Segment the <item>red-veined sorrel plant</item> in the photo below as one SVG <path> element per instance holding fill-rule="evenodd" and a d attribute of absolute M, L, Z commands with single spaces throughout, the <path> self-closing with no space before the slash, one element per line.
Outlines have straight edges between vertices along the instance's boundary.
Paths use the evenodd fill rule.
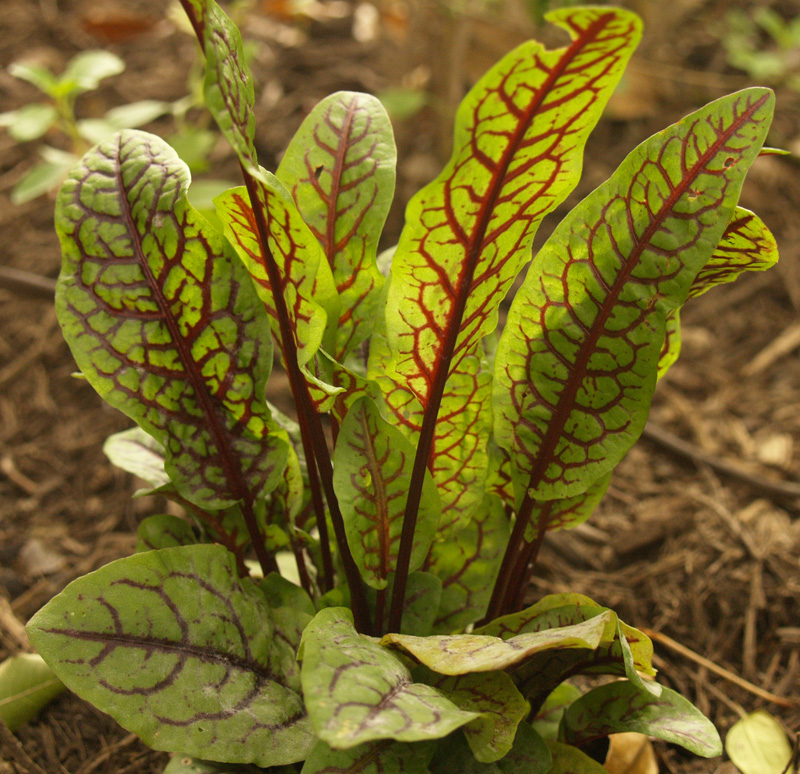
<path fill-rule="evenodd" d="M 187 519 L 157 514 L 140 525 L 140 552 L 76 580 L 30 623 L 31 640 L 66 684 L 157 748 L 212 760 L 316 772 L 601 772 L 581 749 L 614 731 L 639 730 L 711 757 L 721 750 L 715 728 L 683 698 L 652 681 L 651 642 L 610 610 L 577 593 L 549 596 L 521 612 L 523 593 L 545 533 L 585 521 L 602 496 L 611 472 L 643 429 L 655 383 L 679 353 L 679 309 L 688 297 L 777 260 L 774 241 L 758 217 L 736 206 L 745 172 L 762 147 L 772 114 L 772 92 L 755 87 L 715 101 L 638 146 L 611 177 L 568 215 L 532 261 L 495 347 L 486 343 L 497 324 L 499 303 L 529 259 L 534 231 L 579 180 L 583 147 L 641 34 L 637 16 L 612 8 L 568 9 L 549 14 L 571 39 L 555 51 L 530 41 L 507 55 L 469 93 L 458 112 L 453 157 L 440 176 L 412 199 L 397 249 L 376 258 L 378 238 L 393 193 L 395 150 L 386 114 L 374 97 L 336 93 L 311 111 L 273 176 L 256 162 L 252 83 L 243 63 L 240 33 L 212 0 L 182 0 L 207 59 L 207 104 L 238 155 L 245 184 L 215 200 L 223 234 L 187 202 L 187 170 L 163 140 L 127 130 L 88 152 L 59 193 L 56 219 L 65 257 L 56 300 L 61 324 L 82 373 L 105 399 L 140 426 L 109 440 L 108 456 L 184 507 Z M 265 399 L 274 341 L 291 386 L 299 421 L 281 416 Z M 577 674 L 611 675 L 583 695 L 567 681 Z M 331 454 L 323 416 L 328 414 L 335 445 Z"/>

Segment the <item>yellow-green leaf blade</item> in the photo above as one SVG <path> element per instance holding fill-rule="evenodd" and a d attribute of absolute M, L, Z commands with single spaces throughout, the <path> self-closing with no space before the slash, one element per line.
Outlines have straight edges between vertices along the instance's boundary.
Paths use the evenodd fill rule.
<path fill-rule="evenodd" d="M 499 444 L 511 453 L 517 469 L 517 483 L 539 500 L 574 496 L 615 466 L 642 431 L 655 382 L 667 315 L 684 301 L 693 278 L 709 259 L 733 213 L 745 173 L 761 147 L 771 119 L 774 95 L 766 89 L 749 89 L 714 102 L 647 141 L 634 150 L 608 182 L 595 191 L 564 220 L 536 258 L 514 302 L 497 350 L 494 386 L 495 434 Z"/>
<path fill-rule="evenodd" d="M 397 377 L 415 393 L 425 409 L 435 381 L 441 383 L 465 355 L 472 354 L 478 341 L 495 327 L 499 303 L 529 256 L 528 249 L 541 219 L 566 197 L 579 178 L 583 147 L 641 34 L 637 16 L 617 8 L 564 9 L 550 14 L 549 20 L 567 30 L 573 42 L 563 48 L 549 51 L 533 40 L 507 55 L 472 90 L 458 110 L 453 156 L 441 175 L 412 199 L 406 212 L 407 222 L 394 257 L 387 306 L 387 330 Z M 452 362 L 442 362 L 441 354 L 451 348 Z"/>

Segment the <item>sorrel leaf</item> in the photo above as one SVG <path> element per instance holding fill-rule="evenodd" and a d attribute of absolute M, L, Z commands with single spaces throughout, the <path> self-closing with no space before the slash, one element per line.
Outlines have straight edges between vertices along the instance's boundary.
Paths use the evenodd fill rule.
<path fill-rule="evenodd" d="M 535 730 L 547 741 L 555 741 L 558 735 L 558 731 L 564 712 L 574 701 L 582 696 L 582 692 L 575 686 L 568 682 L 564 682 L 552 691 L 536 713 L 531 722 Z"/>
<path fill-rule="evenodd" d="M 391 125 L 385 110 L 379 100 L 369 95 L 352 92 L 338 92 L 319 102 L 305 120 L 287 148 L 276 174 L 291 193 L 303 218 L 320 244 L 331 268 L 341 304 L 334 354 L 342 362 L 347 354 L 370 335 L 379 311 L 378 303 L 384 280 L 375 263 L 379 237 L 391 204 L 395 181 L 396 150 Z"/>
<path fill-rule="evenodd" d="M 732 215 L 746 171 L 762 145 L 771 117 L 774 96 L 766 89 L 749 89 L 713 102 L 634 149 L 612 177 L 564 219 L 537 256 L 513 303 L 497 350 L 494 386 L 495 434 L 501 446 L 513 453 L 520 486 L 534 496 L 544 499 L 575 496 L 616 465 L 642 430 L 655 382 L 667 314 L 681 305 L 696 274 L 709 259 Z"/>
<path fill-rule="evenodd" d="M 607 769 L 577 748 L 560 742 L 547 742 L 552 758 L 552 767 L 547 774 L 608 774 Z"/>
<path fill-rule="evenodd" d="M 670 689 L 664 688 L 658 697 L 625 680 L 595 688 L 576 701 L 565 712 L 560 731 L 561 740 L 578 746 L 611 733 L 634 731 L 675 743 L 700 756 L 713 757 L 722 754 L 722 742 L 713 724 L 688 701 Z"/>
<path fill-rule="evenodd" d="M 202 30 L 195 28 L 200 39 L 206 58 L 204 89 L 206 104 L 223 134 L 234 149 L 243 165 L 251 171 L 258 167 L 254 141 L 255 133 L 255 95 L 254 84 L 245 60 L 241 35 L 237 27 L 214 0 L 203 0 Z M 185 9 L 187 2 L 197 6 L 196 0 L 183 0 Z"/>
<path fill-rule="evenodd" d="M 65 686 L 38 654 L 20 653 L 6 659 L 0 663 L 0 721 L 12 731 L 28 723 L 48 704 L 65 690 Z"/>
<path fill-rule="evenodd" d="M 421 663 L 436 672 L 447 675 L 459 675 L 512 668 L 541 652 L 556 649 L 596 649 L 603 639 L 608 639 L 606 632 L 616 626 L 616 615 L 611 611 L 607 611 L 588 620 L 568 626 L 519 635 L 506 640 L 482 634 L 435 635 L 427 637 L 388 633 L 382 638 L 381 644 L 399 647 L 411 654 Z"/>
<path fill-rule="evenodd" d="M 137 426 L 128 430 L 113 434 L 107 438 L 103 446 L 103 451 L 111 462 L 116 466 L 142 479 L 152 487 L 156 488 L 170 484 L 170 479 L 165 470 L 165 452 L 163 446 L 151 436 Z"/>
<path fill-rule="evenodd" d="M 347 608 L 327 608 L 320 611 L 304 632 L 299 656 L 302 661 L 302 680 L 305 703 L 315 731 L 320 738 L 335 749 L 346 749 L 380 739 L 410 742 L 440 738 L 477 717 L 477 713 L 463 711 L 432 686 L 413 682 L 409 670 L 398 656 L 369 638 L 357 633 L 352 622 L 352 614 Z"/>
<path fill-rule="evenodd" d="M 88 152 L 61 188 L 56 207 L 56 222 L 64 257 L 56 295 L 56 307 L 64 335 L 83 374 L 106 401 L 133 419 L 167 449 L 166 469 L 182 497 L 204 508 L 222 508 L 267 492 L 276 485 L 286 461 L 286 444 L 271 432 L 271 417 L 263 396 L 272 358 L 267 320 L 257 303 L 249 278 L 227 244 L 187 202 L 188 169 L 161 139 L 139 131 L 124 131 Z"/>
<path fill-rule="evenodd" d="M 292 326 L 299 366 L 309 362 L 322 343 L 327 317 L 325 310 L 313 299 L 315 282 L 320 265 L 324 260 L 319 244 L 300 216 L 288 192 L 277 178 L 262 170 L 262 177 L 257 178 L 259 202 L 266 214 L 269 233 L 269 246 L 281 276 L 282 290 Z M 251 276 L 256 290 L 268 313 L 274 334 L 284 356 L 279 317 L 274 300 L 274 292 L 260 244 L 256 220 L 247 191 L 243 186 L 226 191 L 215 199 L 216 212 L 224 223 L 226 236 L 235 247 Z"/>
<path fill-rule="evenodd" d="M 451 374 L 446 387 L 435 429 L 430 464 L 430 469 L 439 494 L 442 513 L 438 533 L 439 540 L 451 539 L 468 523 L 483 500 L 489 461 L 487 447 L 491 423 L 491 393 L 490 374 L 485 371 L 478 357 L 464 358 L 458 371 Z M 371 375 L 383 389 L 385 403 L 391 413 L 390 419 L 415 445 L 419 439 L 423 421 L 423 409 L 411 390 L 385 376 L 385 362 L 382 351 L 373 365 Z M 373 346 L 370 356 L 374 361 L 377 347 Z"/>
<path fill-rule="evenodd" d="M 519 724 L 527 714 L 529 706 L 517 689 L 509 675 L 501 671 L 447 677 L 428 672 L 425 680 L 438 689 L 457 706 L 466 711 L 480 712 L 480 716 L 463 727 L 463 732 L 477 761 L 489 763 L 501 759 L 511 750 Z"/>
<path fill-rule="evenodd" d="M 136 548 L 138 552 L 198 544 L 199 540 L 189 523 L 185 520 L 171 514 L 155 514 L 144 519 L 139 525 L 137 532 L 137 543 Z"/>
<path fill-rule="evenodd" d="M 734 281 L 745 271 L 764 271 L 775 265 L 779 258 L 775 238 L 757 215 L 741 207 L 736 207 L 734 214 L 712 256 L 694 279 L 689 291 L 688 298 L 699 296 L 716 286 Z M 666 338 L 660 355 L 658 378 L 662 377 L 676 361 L 681 349 L 681 340 L 679 310 L 675 309 L 666 319 Z"/>
<path fill-rule="evenodd" d="M 435 619 L 440 607 L 442 594 L 442 581 L 435 575 L 429 572 L 416 571 L 409 574 L 408 583 L 401 624 L 401 633 L 412 633 L 422 637 L 432 633 Z"/>
<path fill-rule="evenodd" d="M 27 629 L 36 648 L 70 689 L 109 714 L 155 749 L 168 749 L 227 762 L 252 762 L 262 766 L 283 765 L 303 759 L 315 743 L 299 692 L 299 681 L 281 673 L 279 667 L 295 659 L 287 645 L 277 637 L 268 606 L 253 581 L 238 578 L 233 556 L 221 546 L 201 545 L 141 553 L 110 564 L 73 582 L 34 616 Z"/>
<path fill-rule="evenodd" d="M 428 762 L 433 751 L 431 742 L 403 743 L 383 740 L 357 746 L 346 750 L 336 750 L 321 741 L 313 748 L 303 767 L 301 774 L 428 774 Z"/>
<path fill-rule="evenodd" d="M 365 581 L 374 588 L 385 588 L 395 566 L 404 512 L 410 483 L 415 449 L 402 433 L 382 418 L 375 403 L 370 398 L 361 398 L 352 407 L 341 425 L 334 454 L 334 486 L 341 508 L 350 549 Z M 412 551 L 410 570 L 418 569 L 425 559 L 436 531 L 440 515 L 440 508 L 435 488 L 430 477 L 426 476 Z"/>
<path fill-rule="evenodd" d="M 623 10 L 596 8 L 559 10 L 548 15 L 548 20 L 567 30 L 572 40 L 569 46 L 548 52 L 538 41 L 527 42 L 506 56 L 480 80 L 461 104 L 457 114 L 453 157 L 439 177 L 411 200 L 406 213 L 406 224 L 393 260 L 391 284 L 387 301 L 387 330 L 398 380 L 409 386 L 426 410 L 435 381 L 443 385 L 448 372 L 456 370 L 462 358 L 473 354 L 478 341 L 495 327 L 498 306 L 529 255 L 528 249 L 540 220 L 562 201 L 578 181 L 584 145 L 640 36 L 639 18 Z"/>
<path fill-rule="evenodd" d="M 477 760 L 462 734 L 455 734 L 448 738 L 447 743 L 439 746 L 430 765 L 431 774 L 549 774 L 552 762 L 550 752 L 544 740 L 526 723 L 520 723 L 517 729 L 512 748 L 506 756 L 494 762 L 484 763 Z"/>
<path fill-rule="evenodd" d="M 442 594 L 439 610 L 433 625 L 434 632 L 444 634 L 460 631 L 483 616 L 491 594 L 491 590 L 509 534 L 508 523 L 502 504 L 498 499 L 487 495 L 483 503 L 467 526 L 458 533 L 457 539 L 433 543 L 425 567 L 442 580 Z"/>

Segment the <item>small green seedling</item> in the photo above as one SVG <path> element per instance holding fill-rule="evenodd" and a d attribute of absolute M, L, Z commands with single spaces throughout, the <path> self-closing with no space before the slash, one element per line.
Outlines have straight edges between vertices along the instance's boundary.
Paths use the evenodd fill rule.
<path fill-rule="evenodd" d="M 536 229 L 578 183 L 585 144 L 641 35 L 638 16 L 610 7 L 569 8 L 547 14 L 571 39 L 553 51 L 532 40 L 509 53 L 474 86 L 457 112 L 453 156 L 440 175 L 411 200 L 397 247 L 378 256 L 376 247 L 394 192 L 396 150 L 386 111 L 373 96 L 343 91 L 324 99 L 304 120 L 274 175 L 257 164 L 253 90 L 238 30 L 213 0 L 182 0 L 206 60 L 205 101 L 237 155 L 245 184 L 215 199 L 220 230 L 188 203 L 189 171 L 165 141 L 145 132 L 125 130 L 87 152 L 61 188 L 55 212 L 64 259 L 55 302 L 62 329 L 82 373 L 100 394 L 139 426 L 108 441 L 108 456 L 185 509 L 185 517 L 155 513 L 139 527 L 139 552 L 76 580 L 35 615 L 28 628 L 33 644 L 65 684 L 157 748 L 203 759 L 289 772 L 589 774 L 604 771 L 586 752 L 612 732 L 640 731 L 712 757 L 723 749 L 716 729 L 690 702 L 654 681 L 652 642 L 609 609 L 578 593 L 551 594 L 524 609 L 524 597 L 545 535 L 586 521 L 606 490 L 611 473 L 643 430 L 655 384 L 679 354 L 679 310 L 687 299 L 778 260 L 774 239 L 756 215 L 736 206 L 746 171 L 761 151 L 773 111 L 773 93 L 756 87 L 716 100 L 639 145 L 608 180 L 569 213 L 534 257 L 530 250 Z M 289 379 L 298 421 L 282 416 L 265 398 L 274 346 Z M 502 331 L 492 346 L 501 301 L 529 263 Z"/>

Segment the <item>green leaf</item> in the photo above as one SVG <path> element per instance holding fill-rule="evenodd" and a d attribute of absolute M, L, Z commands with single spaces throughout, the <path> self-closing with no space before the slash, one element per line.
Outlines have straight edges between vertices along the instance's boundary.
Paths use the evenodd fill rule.
<path fill-rule="evenodd" d="M 165 454 L 164 447 L 156 440 L 137 426 L 128 430 L 111 435 L 106 440 L 103 446 L 103 451 L 111 463 L 125 471 L 134 475 L 148 483 L 151 487 L 156 488 L 169 484 L 170 480 L 165 469 Z"/>
<path fill-rule="evenodd" d="M 737 721 L 728 733 L 725 742 L 725 751 L 742 774 L 785 774 L 788 770 L 792 755 L 792 748 L 780 723 L 766 711 L 759 710 Z"/>
<path fill-rule="evenodd" d="M 166 139 L 194 174 L 205 172 L 209 169 L 210 165 L 209 155 L 219 140 L 219 135 L 216 131 L 186 124 Z M 226 183 L 225 187 L 215 192 L 214 196 L 220 194 L 226 189 L 233 187 L 233 183 Z M 209 209 L 213 208 L 212 201 L 213 196 L 209 196 L 207 200 Z"/>
<path fill-rule="evenodd" d="M 585 694 L 568 708 L 561 724 L 560 739 L 570 744 L 581 746 L 595 739 L 621 732 L 637 732 L 677 744 L 698 755 L 705 757 L 714 757 L 722 753 L 722 743 L 713 724 L 688 701 L 670 689 L 664 688 L 658 697 L 628 681 L 619 681 L 596 688 Z"/>
<path fill-rule="evenodd" d="M 769 125 L 774 102 L 772 93 L 764 89 L 751 89 L 717 100 L 650 139 L 633 151 L 611 178 L 565 218 L 536 257 L 514 301 L 497 350 L 493 397 L 496 439 L 514 458 L 517 484 L 538 499 L 564 498 L 579 494 L 618 463 L 643 429 L 655 382 L 667 315 L 683 303 L 695 276 L 710 257 L 732 215 L 747 168 L 758 153 Z"/>
<path fill-rule="evenodd" d="M 322 343 L 327 317 L 324 309 L 314 301 L 314 291 L 316 276 L 324 261 L 320 245 L 303 221 L 288 192 L 276 177 L 263 170 L 258 180 L 260 204 L 266 213 L 269 232 L 269 247 L 281 273 L 284 295 L 292 325 L 300 366 L 308 363 Z M 252 277 L 256 290 L 268 313 L 276 341 L 281 342 L 280 325 L 266 266 L 262 255 L 255 218 L 246 189 L 240 186 L 225 192 L 214 201 L 218 214 L 225 225 L 225 233 L 237 251 Z"/>
<path fill-rule="evenodd" d="M 741 207 L 736 207 L 734 214 L 712 256 L 694 279 L 689 291 L 688 298 L 699 296 L 718 285 L 735 281 L 744 271 L 764 271 L 775 265 L 779 257 L 775 238 L 757 215 Z M 667 372 L 680 353 L 681 343 L 679 310 L 675 310 L 666 318 L 666 337 L 659 360 L 659 379 Z"/>
<path fill-rule="evenodd" d="M 552 763 L 550 751 L 539 735 L 527 723 L 521 723 L 518 727 L 511 751 L 504 757 L 492 763 L 484 763 L 477 761 L 463 736 L 459 734 L 451 736 L 439 746 L 430 767 L 433 774 L 548 774 Z"/>
<path fill-rule="evenodd" d="M 148 517 L 141 522 L 137 530 L 137 538 L 136 551 L 141 552 L 151 550 L 198 544 L 199 540 L 192 527 L 187 521 L 176 516 L 168 514 L 157 514 Z"/>
<path fill-rule="evenodd" d="M 564 529 L 572 529 L 584 523 L 590 518 L 605 495 L 611 480 L 611 473 L 607 473 L 595 482 L 584 492 L 572 497 L 535 502 L 530 519 L 525 532 L 524 539 L 527 544 L 536 540 L 538 531 L 542 528 L 547 532 L 552 532 Z"/>
<path fill-rule="evenodd" d="M 529 256 L 530 245 L 541 219 L 561 202 L 578 181 L 584 145 L 640 36 L 640 22 L 634 14 L 618 9 L 590 8 L 555 11 L 547 18 L 570 33 L 571 45 L 550 52 L 533 40 L 510 52 L 477 83 L 461 104 L 457 113 L 453 156 L 440 176 L 412 199 L 406 211 L 406 223 L 394 258 L 386 314 L 388 338 L 393 356 L 390 375 L 413 392 L 425 410 L 435 383 L 442 384 L 448 374 L 459 370 L 462 358 L 475 355 L 478 342 L 496 326 L 499 304 Z M 451 361 L 442 358 L 446 343 L 455 340 Z"/>
<path fill-rule="evenodd" d="M 398 646 L 415 657 L 421 663 L 440 674 L 459 675 L 513 668 L 540 652 L 556 649 L 596 649 L 603 639 L 609 639 L 608 630 L 616 627 L 616 615 L 611 611 L 606 611 L 588 620 L 572 625 L 523 634 L 505 640 L 484 634 L 436 635 L 425 637 L 389 633 L 382 637 L 381 644 Z"/>
<path fill-rule="evenodd" d="M 487 447 L 491 423 L 491 395 L 490 376 L 477 356 L 462 359 L 459 370 L 451 374 L 444 393 L 435 431 L 429 466 L 440 498 L 442 513 L 437 539 L 446 540 L 452 538 L 467 525 L 483 501 L 489 462 Z M 417 444 L 423 420 L 422 406 L 410 390 L 386 376 L 385 365 L 390 353 L 376 342 L 379 337 L 373 336 L 370 354 L 370 375 L 381 387 L 385 403 L 390 412 L 390 421 L 403 432 L 412 444 Z"/>
<path fill-rule="evenodd" d="M 538 710 L 532 721 L 533 728 L 547 741 L 556 741 L 559 727 L 565 711 L 572 703 L 582 696 L 582 692 L 575 686 L 565 681 L 552 691 Z"/>
<path fill-rule="evenodd" d="M 253 581 L 238 578 L 233 556 L 220 546 L 201 545 L 150 551 L 119 560 L 75 581 L 37 613 L 27 627 L 34 646 L 71 690 L 109 714 L 155 749 L 176 751 L 226 762 L 252 762 L 264 767 L 302 761 L 314 742 L 296 682 L 279 671 L 293 656 L 291 648 L 278 636 L 265 600 Z"/>
<path fill-rule="evenodd" d="M 291 192 L 303 218 L 321 245 L 331 269 L 341 302 L 334 354 L 337 360 L 343 361 L 347 354 L 370 335 L 379 311 L 378 304 L 384 280 L 375 262 L 379 238 L 392 201 L 395 181 L 396 150 L 390 122 L 380 102 L 373 96 L 352 92 L 338 92 L 321 101 L 307 117 L 287 148 L 276 174 Z"/>
<path fill-rule="evenodd" d="M 557 742 L 547 742 L 552 756 L 552 767 L 547 774 L 608 774 L 607 769 L 595 761 L 580 750 L 573 746 Z"/>
<path fill-rule="evenodd" d="M 45 94 L 52 97 L 56 96 L 56 89 L 58 84 L 58 80 L 51 71 L 44 66 L 19 62 L 15 62 L 8 66 L 8 73 L 16 78 L 29 82 Z"/>
<path fill-rule="evenodd" d="M 428 774 L 428 762 L 433 751 L 431 742 L 401 743 L 383 740 L 376 742 L 368 743 L 344 750 L 336 750 L 321 741 L 313 748 L 303 767 L 301 774 Z"/>
<path fill-rule="evenodd" d="M 77 125 L 79 133 L 92 144 L 104 142 L 111 134 L 122 129 L 129 129 L 138 128 L 153 121 L 161 116 L 173 112 L 171 103 L 154 100 L 142 100 L 108 110 L 102 119 L 86 119 L 79 121 Z"/>
<path fill-rule="evenodd" d="M 57 119 L 58 113 L 54 106 L 41 103 L 31 103 L 16 110 L 0 114 L 0 126 L 8 127 L 9 135 L 18 142 L 26 142 L 43 136 Z"/>
<path fill-rule="evenodd" d="M 242 768 L 228 764 L 222 764 L 203 760 L 185 755 L 179 753 L 173 756 L 170 761 L 164 769 L 162 774 L 248 774 L 248 769 Z"/>
<path fill-rule="evenodd" d="M 254 142 L 255 130 L 255 109 L 254 86 L 245 58 L 241 35 L 237 27 L 214 0 L 205 0 L 203 4 L 202 19 L 204 38 L 201 42 L 206 58 L 204 89 L 206 104 L 222 132 L 247 170 L 251 172 L 259 170 Z"/>
<path fill-rule="evenodd" d="M 498 761 L 510 752 L 520 723 L 527 714 L 530 708 L 527 702 L 519 692 L 510 676 L 502 671 L 487 672 L 449 677 L 429 673 L 425 680 L 438 689 L 457 706 L 463 710 L 481 713 L 479 717 L 467 724 L 462 729 L 476 760 L 486 763 Z"/>
<path fill-rule="evenodd" d="M 416 571 L 409 574 L 401 622 L 401 633 L 414 634 L 420 636 L 427 636 L 433 632 L 433 625 L 440 605 L 442 593 L 442 581 L 435 575 L 429 572 Z"/>
<path fill-rule="evenodd" d="M 60 185 L 71 168 L 78 159 L 70 155 L 69 159 L 64 159 L 60 161 L 44 161 L 36 165 L 26 173 L 13 187 L 10 198 L 13 204 L 20 205 L 32 200 L 43 194 L 55 189 Z"/>
<path fill-rule="evenodd" d="M 28 723 L 49 703 L 64 691 L 65 687 L 38 654 L 21 654 L 7 659 L 0 664 L 0 720 L 12 731 Z"/>
<path fill-rule="evenodd" d="M 125 63 L 116 55 L 104 50 L 87 50 L 79 53 L 71 59 L 63 73 L 58 80 L 56 90 L 59 95 L 64 95 L 96 89 L 103 79 L 116 75 L 124 71 Z"/>
<path fill-rule="evenodd" d="M 357 633 L 352 622 L 352 613 L 347 608 L 327 608 L 320 611 L 304 632 L 301 647 L 303 693 L 310 719 L 319 738 L 335 749 L 347 749 L 372 741 L 383 739 L 410 742 L 440 738 L 476 718 L 479 714 L 461 710 L 438 690 L 422 683 L 413 683 L 408 669 L 398 656 L 377 644 L 373 639 Z"/>
<path fill-rule="evenodd" d="M 406 502 L 411 480 L 415 449 L 400 431 L 388 424 L 381 416 L 375 403 L 368 398 L 361 398 L 351 408 L 340 428 L 334 453 L 334 486 L 342 513 L 349 547 L 365 581 L 374 588 L 385 588 L 396 564 Z M 426 474 L 411 555 L 410 570 L 418 569 L 425 559 L 436 531 L 440 515 L 440 507 L 432 479 Z"/>
<path fill-rule="evenodd" d="M 492 588 L 509 534 L 508 521 L 502 504 L 498 499 L 487 495 L 468 525 L 458 533 L 457 540 L 434 542 L 425 565 L 426 569 L 442 580 L 442 595 L 439 609 L 433 627 L 435 633 L 458 632 L 483 617 L 491 595 Z"/>
<path fill-rule="evenodd" d="M 245 271 L 222 236 L 191 208 L 186 197 L 189 179 L 185 165 L 158 137 L 128 129 L 88 153 L 61 188 L 56 209 L 56 221 L 64 258 L 55 301 L 62 329 L 80 369 L 104 399 L 130 417 L 167 449 L 166 469 L 182 496 L 203 508 L 218 509 L 268 492 L 277 485 L 286 462 L 287 443 L 272 431 L 271 416 L 263 396 L 271 365 L 269 324 Z"/>

